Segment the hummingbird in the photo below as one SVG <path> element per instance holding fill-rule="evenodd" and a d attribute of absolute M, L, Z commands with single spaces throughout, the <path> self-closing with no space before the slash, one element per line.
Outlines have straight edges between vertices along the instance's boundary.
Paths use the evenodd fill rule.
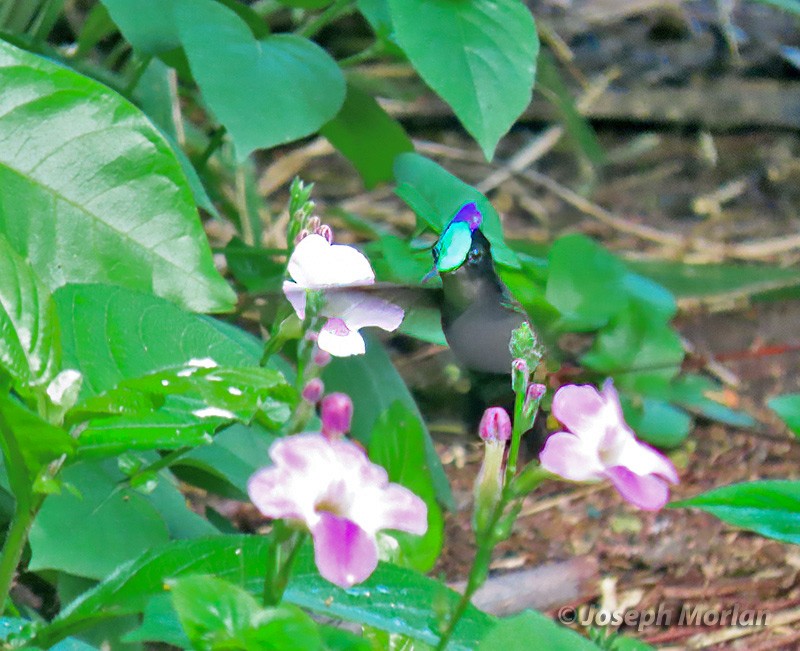
<path fill-rule="evenodd" d="M 442 294 L 440 300 L 442 329 L 449 346 L 460 363 L 470 371 L 494 375 L 510 373 L 512 358 L 509 346 L 512 332 L 527 319 L 527 315 L 513 297 L 496 272 L 491 252 L 491 244 L 481 231 L 482 216 L 475 202 L 468 202 L 461 206 L 445 228 L 432 249 L 434 266 L 423 279 L 423 283 L 438 273 L 442 282 Z"/>

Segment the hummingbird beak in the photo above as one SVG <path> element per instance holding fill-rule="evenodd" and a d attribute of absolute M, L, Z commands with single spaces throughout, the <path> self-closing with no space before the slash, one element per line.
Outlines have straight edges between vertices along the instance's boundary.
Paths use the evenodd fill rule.
<path fill-rule="evenodd" d="M 436 276 L 438 272 L 436 265 L 434 265 L 430 271 L 422 278 L 421 283 L 422 284 L 426 283 L 428 281 L 432 278 Z"/>

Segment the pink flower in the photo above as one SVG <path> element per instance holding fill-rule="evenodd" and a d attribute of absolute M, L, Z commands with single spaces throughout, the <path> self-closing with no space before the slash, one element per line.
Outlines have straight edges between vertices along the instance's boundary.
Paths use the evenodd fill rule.
<path fill-rule="evenodd" d="M 590 385 L 567 385 L 559 389 L 553 399 L 552 413 L 569 430 L 555 433 L 548 438 L 540 457 L 542 468 L 571 481 L 592 481 L 609 479 L 625 500 L 645 510 L 658 510 L 664 506 L 669 496 L 668 483 L 678 483 L 678 477 L 675 468 L 667 458 L 651 447 L 637 440 L 624 420 L 617 393 L 610 379 L 604 384 L 602 393 Z"/>
<path fill-rule="evenodd" d="M 319 348 L 335 356 L 348 356 L 365 353 L 365 343 L 359 332 L 362 327 L 376 326 L 388 331 L 394 331 L 402 321 L 404 313 L 400 307 L 354 288 L 360 286 L 373 284 L 376 278 L 367 258 L 354 248 L 346 245 L 333 245 L 322 235 L 311 233 L 297 244 L 288 262 L 288 271 L 293 281 L 286 280 L 283 284 L 284 293 L 301 319 L 305 317 L 306 290 L 322 290 L 326 298 L 320 314 L 329 318 L 320 331 L 317 343 Z M 353 286 L 353 290 L 341 289 Z"/>
<path fill-rule="evenodd" d="M 349 395 L 337 392 L 328 395 L 323 398 L 320 407 L 320 416 L 323 435 L 329 438 L 340 438 L 350 431 L 353 414 L 353 403 Z"/>
<path fill-rule="evenodd" d="M 347 439 L 329 440 L 319 434 L 301 434 L 280 439 L 272 445 L 269 453 L 275 465 L 257 471 L 248 481 L 248 492 L 253 503 L 267 517 L 302 521 L 313 536 L 316 564 L 322 576 L 340 587 L 347 588 L 368 578 L 378 565 L 377 533 L 384 529 L 397 529 L 422 536 L 427 529 L 427 507 L 423 500 L 403 486 L 389 482 L 386 470 L 370 462 L 361 448 Z"/>

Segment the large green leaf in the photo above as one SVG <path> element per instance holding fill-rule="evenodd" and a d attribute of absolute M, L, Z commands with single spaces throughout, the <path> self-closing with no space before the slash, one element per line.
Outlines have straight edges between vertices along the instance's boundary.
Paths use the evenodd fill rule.
<path fill-rule="evenodd" d="M 687 507 L 698 508 L 714 515 L 724 521 L 736 526 L 755 531 L 765 536 L 786 542 L 800 544 L 800 481 L 765 480 L 735 484 L 718 488 L 689 499 L 671 503 L 670 507 Z"/>
<path fill-rule="evenodd" d="M 105 285 L 71 285 L 59 290 L 53 295 L 61 324 L 64 365 L 81 371 L 84 376 L 82 397 L 95 395 L 113 388 L 124 379 L 136 378 L 155 371 L 183 365 L 194 359 L 209 359 L 221 366 L 253 366 L 259 363 L 259 346 L 250 336 L 214 319 L 185 312 L 167 301 L 151 295 Z"/>
<path fill-rule="evenodd" d="M 477 649 L 481 651 L 495 651 L 499 649 L 506 651 L 528 651 L 532 649 L 539 651 L 598 651 L 599 647 L 592 642 L 573 631 L 558 625 L 552 620 L 538 612 L 527 610 L 519 614 L 500 620 L 481 641 Z"/>
<path fill-rule="evenodd" d="M 370 459 L 387 469 L 390 481 L 403 485 L 425 501 L 428 508 L 428 531 L 422 536 L 398 532 L 393 533 L 400 546 L 399 563 L 423 572 L 430 571 L 436 562 L 443 543 L 443 519 L 440 507 L 436 501 L 436 491 L 432 481 L 432 474 L 425 457 L 425 430 L 416 413 L 397 400 L 379 417 L 371 436 L 368 450 Z"/>
<path fill-rule="evenodd" d="M 5 641 L 9 641 L 14 639 L 18 636 L 24 636 L 26 631 L 31 625 L 30 621 L 16 618 L 2 617 L 0 620 L 0 640 Z M 72 638 L 67 638 L 51 648 L 50 651 L 97 651 L 97 649 L 79 640 Z"/>
<path fill-rule="evenodd" d="M 452 509 L 453 503 L 448 482 L 426 427 L 416 404 L 407 387 L 392 363 L 384 348 L 378 340 L 366 335 L 366 355 L 343 358 L 333 358 L 330 364 L 324 369 L 323 376 L 327 390 L 348 393 L 355 404 L 352 425 L 352 435 L 368 447 L 376 423 L 381 416 L 396 401 L 402 403 L 417 420 L 424 433 L 425 458 L 439 500 Z"/>
<path fill-rule="evenodd" d="M 132 489 L 118 484 L 123 477 L 108 464 L 83 462 L 65 469 L 61 475 L 62 480 L 77 490 L 78 494 L 64 490 L 61 494 L 48 496 L 31 530 L 30 537 L 32 556 L 29 566 L 30 571 L 53 569 L 88 578 L 103 579 L 122 563 L 138 557 L 147 550 L 168 542 L 168 530 L 160 514 L 146 498 Z M 94 549 L 98 553 L 86 553 Z"/>
<path fill-rule="evenodd" d="M 388 115 L 373 97 L 351 83 L 347 88 L 346 99 L 341 109 L 334 119 L 327 123 L 320 131 L 339 151 L 353 163 L 369 189 L 381 182 L 390 181 L 393 177 L 393 166 L 395 158 L 398 154 L 415 150 L 413 144 L 401 125 Z"/>
<path fill-rule="evenodd" d="M 0 236 L 0 364 L 10 375 L 18 388 L 22 389 L 47 382 L 55 374 L 60 358 L 60 347 L 58 339 L 57 319 L 50 293 L 34 273 L 29 264 L 12 249 L 5 237 Z"/>
<path fill-rule="evenodd" d="M 27 259 L 50 290 L 70 282 L 103 282 L 156 293 L 194 311 L 224 311 L 233 308 L 235 295 L 216 269 L 185 177 L 167 142 L 138 109 L 102 84 L 0 41 L 0 178 L 0 232 L 5 234 L 13 248 Z"/>
<path fill-rule="evenodd" d="M 150 551 L 119 569 L 104 581 L 65 607 L 57 617 L 38 632 L 32 642 L 45 648 L 71 634 L 86 628 L 94 622 L 122 615 L 143 611 L 152 597 L 164 594 L 166 580 L 194 574 L 210 574 L 245 587 L 250 593 L 260 595 L 263 589 L 263 574 L 270 540 L 260 536 L 231 535 L 188 541 L 178 541 Z M 363 584 L 344 590 L 329 583 L 316 572 L 311 549 L 301 551 L 284 600 L 326 616 L 352 621 L 408 636 L 433 645 L 438 640 L 439 622 L 431 603 L 453 608 L 459 596 L 438 582 L 406 569 L 381 563 L 373 575 Z M 471 606 L 466 611 L 448 648 L 457 651 L 472 651 L 496 620 Z"/>
<path fill-rule="evenodd" d="M 769 400 L 769 407 L 776 412 L 794 434 L 800 436 L 800 394 L 784 394 L 786 395 L 777 396 Z"/>
<path fill-rule="evenodd" d="M 180 0 L 101 0 L 108 10 L 111 17 L 134 48 L 142 54 L 156 55 L 174 49 L 180 46 L 179 36 L 172 15 L 176 4 Z"/>
<path fill-rule="evenodd" d="M 345 99 L 345 81 L 340 69 L 332 58 L 320 47 L 308 39 L 292 34 L 280 34 L 256 40 L 248 27 L 234 12 L 210 0 L 183 0 L 176 8 L 175 13 L 181 42 L 206 103 L 233 138 L 238 156 L 243 159 L 255 149 L 266 148 L 292 141 L 315 132 L 337 114 Z"/>
<path fill-rule="evenodd" d="M 546 290 L 546 300 L 560 311 L 562 319 L 561 330 L 580 331 L 597 329 L 607 324 L 612 317 L 624 309 L 626 300 L 623 282 L 625 271 L 623 264 L 602 247 L 583 235 L 575 234 L 559 238 L 551 248 L 549 256 L 549 271 Z"/>
<path fill-rule="evenodd" d="M 488 160 L 492 158 L 497 143 L 529 104 L 533 87 L 539 43 L 533 18 L 524 3 L 514 0 L 388 0 L 389 7 L 397 41 L 425 82 L 449 104 L 465 127 L 477 140 Z"/>
<path fill-rule="evenodd" d="M 406 153 L 398 156 L 395 161 L 394 172 L 397 185 L 397 192 L 406 203 L 436 232 L 441 232 L 459 208 L 465 203 L 471 201 L 476 203 L 483 217 L 482 230 L 492 246 L 492 255 L 496 262 L 515 268 L 520 266 L 518 258 L 505 242 L 499 216 L 487 198 L 473 187 L 460 180 L 433 161 L 415 153 Z"/>

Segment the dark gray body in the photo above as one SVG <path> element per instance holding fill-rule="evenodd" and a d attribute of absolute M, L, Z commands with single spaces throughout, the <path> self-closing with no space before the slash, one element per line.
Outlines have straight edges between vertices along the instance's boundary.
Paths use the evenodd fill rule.
<path fill-rule="evenodd" d="M 512 331 L 526 320 L 526 315 L 515 303 L 496 273 L 490 251 L 490 245 L 479 229 L 472 234 L 472 246 L 464 264 L 455 271 L 441 274 L 443 286 L 442 327 L 449 345 L 460 362 L 468 369 L 487 373 L 510 374 L 512 358 L 508 348 Z"/>

